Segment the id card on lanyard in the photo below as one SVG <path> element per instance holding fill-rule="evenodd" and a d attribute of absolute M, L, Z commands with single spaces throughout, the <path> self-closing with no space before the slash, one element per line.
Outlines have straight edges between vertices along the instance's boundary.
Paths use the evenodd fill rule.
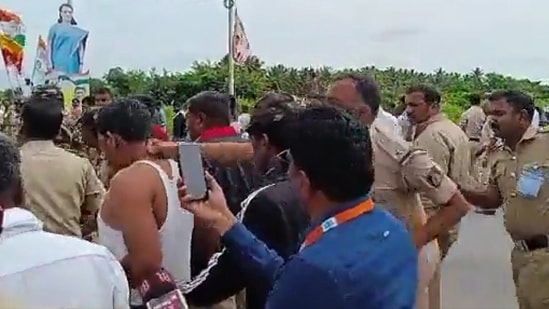
<path fill-rule="evenodd" d="M 323 235 L 325 233 L 343 224 L 356 218 L 365 213 L 367 213 L 373 210 L 374 204 L 373 199 L 369 199 L 353 207 L 338 213 L 335 215 L 325 220 L 318 226 L 306 235 L 305 240 L 300 247 L 300 251 L 318 241 Z"/>

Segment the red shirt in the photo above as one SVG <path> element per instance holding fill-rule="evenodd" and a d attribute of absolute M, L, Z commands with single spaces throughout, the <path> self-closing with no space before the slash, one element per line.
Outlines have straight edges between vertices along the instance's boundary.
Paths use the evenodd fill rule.
<path fill-rule="evenodd" d="M 152 127 L 152 137 L 163 141 L 169 141 L 169 136 L 166 128 L 163 126 L 159 124 L 157 124 Z"/>
<path fill-rule="evenodd" d="M 197 141 L 204 142 L 213 139 L 226 137 L 230 137 L 238 135 L 238 134 L 234 127 L 230 126 L 224 126 L 222 127 L 216 127 L 205 130 L 197 140 Z"/>

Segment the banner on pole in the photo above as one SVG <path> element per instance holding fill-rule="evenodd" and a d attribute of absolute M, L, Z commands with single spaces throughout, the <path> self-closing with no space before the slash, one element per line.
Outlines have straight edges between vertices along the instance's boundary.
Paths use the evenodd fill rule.
<path fill-rule="evenodd" d="M 6 9 L 0 9 L 0 46 L 3 58 L 11 88 L 15 91 L 20 91 L 24 82 L 23 62 L 26 39 L 25 33 L 26 31 L 24 23 L 22 21 L 21 16 Z"/>
<path fill-rule="evenodd" d="M 250 45 L 245 31 L 243 23 L 238 14 L 238 12 L 235 8 L 235 17 L 233 37 L 233 53 L 235 62 L 239 64 L 244 64 L 248 60 L 251 55 Z"/>
<path fill-rule="evenodd" d="M 31 79 L 34 86 L 44 85 L 48 81 L 56 78 L 55 76 L 51 76 L 50 71 L 48 71 L 49 63 L 47 53 L 47 44 L 41 35 L 38 38 L 36 53 L 32 75 Z"/>

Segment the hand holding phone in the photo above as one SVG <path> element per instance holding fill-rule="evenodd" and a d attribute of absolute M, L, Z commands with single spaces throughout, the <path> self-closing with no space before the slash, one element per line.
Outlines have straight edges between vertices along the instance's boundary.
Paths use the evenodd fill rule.
<path fill-rule="evenodd" d="M 185 185 L 187 194 L 191 196 L 195 200 L 201 200 L 207 198 L 208 194 L 208 189 L 206 181 L 201 152 L 201 147 L 199 143 L 194 143 L 178 142 L 180 167 Z"/>

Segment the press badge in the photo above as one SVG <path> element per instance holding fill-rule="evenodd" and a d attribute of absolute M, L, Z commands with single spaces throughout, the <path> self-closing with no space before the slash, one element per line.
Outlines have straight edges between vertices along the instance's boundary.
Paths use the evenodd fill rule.
<path fill-rule="evenodd" d="M 537 198 L 542 185 L 544 184 L 546 176 L 546 171 L 542 168 L 530 167 L 523 170 L 518 181 L 518 190 L 520 194 L 524 197 L 531 199 Z"/>

